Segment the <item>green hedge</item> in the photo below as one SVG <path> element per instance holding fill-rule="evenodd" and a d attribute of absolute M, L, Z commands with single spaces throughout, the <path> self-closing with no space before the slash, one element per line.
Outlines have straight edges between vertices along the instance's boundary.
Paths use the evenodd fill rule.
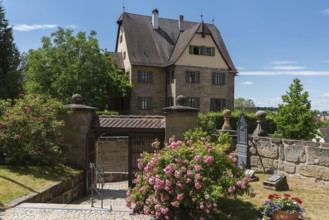
<path fill-rule="evenodd" d="M 212 133 L 216 130 L 221 129 L 224 123 L 224 119 L 223 114 L 222 112 L 210 112 L 206 114 L 200 113 L 199 112 L 198 119 L 198 126 L 202 128 L 205 132 L 206 131 L 211 134 Z M 248 125 L 248 133 L 251 134 L 253 133 L 257 126 L 256 117 L 255 119 L 255 114 L 245 113 L 245 118 Z M 269 113 L 266 119 L 265 128 L 265 129 L 268 134 L 273 134 L 276 130 L 276 125 L 272 117 L 271 117 Z M 234 111 L 230 119 L 230 124 L 232 128 L 232 130 L 236 130 L 238 121 L 240 115 L 240 111 Z"/>
<path fill-rule="evenodd" d="M 119 112 L 111 111 L 97 111 L 96 114 L 99 115 L 119 115 Z"/>

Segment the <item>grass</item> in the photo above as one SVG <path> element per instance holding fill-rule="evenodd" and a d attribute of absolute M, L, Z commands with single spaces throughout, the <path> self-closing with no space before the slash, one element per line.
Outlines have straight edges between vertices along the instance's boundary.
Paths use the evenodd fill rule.
<path fill-rule="evenodd" d="M 289 190 L 285 191 L 276 192 L 272 190 L 266 189 L 263 188 L 263 182 L 271 175 L 265 174 L 256 174 L 260 179 L 259 181 L 251 183 L 252 187 L 257 191 L 256 197 L 252 198 L 246 196 L 240 197 L 236 199 L 223 199 L 223 207 L 226 213 L 230 214 L 232 220 L 251 220 L 256 219 L 256 213 L 258 209 L 267 199 L 268 194 L 272 194 L 275 193 L 279 194 L 288 193 L 292 195 L 292 196 L 296 196 L 302 199 L 303 203 L 301 206 L 305 209 L 303 216 L 305 220 L 316 220 L 329 219 L 328 198 L 329 186 L 309 180 L 303 179 L 298 179 L 288 178 Z"/>
<path fill-rule="evenodd" d="M 277 192 L 263 188 L 263 182 L 271 175 L 265 174 L 256 174 L 260 179 L 259 181 L 250 183 L 257 192 L 257 196 L 252 198 L 247 196 L 239 197 L 236 199 L 225 199 L 224 197 L 220 203 L 221 207 L 229 217 L 230 220 L 254 220 L 258 209 L 267 198 L 267 194 L 278 193 L 288 193 L 292 195 L 301 198 L 303 201 L 302 207 L 306 210 L 303 216 L 306 220 L 316 220 L 329 219 L 328 196 L 329 186 L 318 183 L 308 180 L 293 179 L 288 177 L 289 190 L 287 191 Z M 12 200 L 28 194 L 31 192 L 35 192 L 49 185 L 59 181 L 64 180 L 71 176 L 71 175 L 80 171 L 73 170 L 63 166 L 49 167 L 43 167 L 27 166 L 23 167 L 9 166 L 0 166 L 0 209 L 4 209 L 6 203 Z"/>
<path fill-rule="evenodd" d="M 32 192 L 36 192 L 39 190 L 44 188 L 53 183 L 64 180 L 77 173 L 81 171 L 74 170 L 67 167 L 61 166 L 48 167 L 28 166 L 0 166 L 0 209 L 6 208 L 5 204 L 13 200 L 23 196 L 27 195 Z"/>

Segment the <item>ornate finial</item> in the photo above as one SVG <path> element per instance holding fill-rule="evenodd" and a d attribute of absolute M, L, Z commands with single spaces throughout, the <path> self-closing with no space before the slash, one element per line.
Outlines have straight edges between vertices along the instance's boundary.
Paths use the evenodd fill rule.
<path fill-rule="evenodd" d="M 212 19 L 212 23 L 214 26 L 214 23 L 215 19 L 213 17 Z"/>
<path fill-rule="evenodd" d="M 123 1 L 123 11 L 125 14 L 125 4 L 124 0 Z"/>
<path fill-rule="evenodd" d="M 179 95 L 177 98 L 176 105 L 185 106 L 186 104 L 186 97 L 183 95 Z"/>
<path fill-rule="evenodd" d="M 267 136 L 267 134 L 265 130 L 264 131 L 265 125 L 266 124 L 264 124 L 266 120 L 266 112 L 261 110 L 255 113 L 255 116 L 257 120 L 257 126 L 254 132 L 253 131 L 253 135 L 254 137 L 261 136 Z"/>
<path fill-rule="evenodd" d="M 229 109 L 225 109 L 223 112 L 224 119 L 224 123 L 222 127 L 222 130 L 231 130 L 232 128 L 230 124 L 231 112 Z"/>
<path fill-rule="evenodd" d="M 82 96 L 79 94 L 75 94 L 72 96 L 72 100 L 74 104 L 81 104 L 83 100 Z"/>
<path fill-rule="evenodd" d="M 201 21 L 203 24 L 203 16 L 202 11 L 200 17 L 201 17 Z"/>

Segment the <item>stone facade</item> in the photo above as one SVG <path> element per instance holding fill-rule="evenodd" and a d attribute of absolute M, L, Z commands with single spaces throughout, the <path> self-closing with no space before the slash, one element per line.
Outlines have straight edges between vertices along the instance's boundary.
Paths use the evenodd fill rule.
<path fill-rule="evenodd" d="M 141 66 L 132 66 L 131 71 L 131 84 L 133 85 L 133 89 L 131 93 L 130 110 L 130 114 L 135 115 L 162 115 L 163 113 L 162 109 L 165 107 L 166 101 L 166 72 L 164 68 L 153 67 Z M 152 72 L 152 82 L 148 83 L 142 83 L 138 82 L 138 71 Z M 138 97 L 150 97 L 152 104 L 151 108 L 145 110 L 140 108 L 138 102 Z"/>
<path fill-rule="evenodd" d="M 226 108 L 234 110 L 234 74 L 229 74 L 226 69 L 218 68 L 195 67 L 191 66 L 174 66 L 170 68 L 147 67 L 143 66 L 132 66 L 131 78 L 131 82 L 134 86 L 131 94 L 130 109 L 130 113 L 136 115 L 163 115 L 163 108 L 168 106 L 168 99 L 172 97 L 172 103 L 175 103 L 178 95 L 182 95 L 193 98 L 199 98 L 200 102 L 199 106 L 200 112 L 205 113 L 210 111 L 210 98 L 225 99 L 226 101 Z M 186 83 L 186 70 L 191 71 L 200 71 L 200 83 Z M 152 108 L 148 110 L 143 110 L 138 107 L 138 97 L 152 97 Z M 212 73 L 214 72 L 225 73 L 226 77 L 225 85 L 212 85 Z M 152 72 L 152 83 L 138 83 L 138 71 Z M 170 73 L 172 73 L 173 79 L 170 79 Z"/>
<path fill-rule="evenodd" d="M 129 142 L 127 137 L 121 136 L 123 137 L 100 137 L 97 143 L 96 149 L 97 153 L 96 160 L 96 167 L 99 169 L 104 171 L 105 178 L 105 182 L 114 181 L 127 179 L 128 171 L 128 146 Z"/>
<path fill-rule="evenodd" d="M 300 178 L 311 178 L 317 181 L 329 183 L 329 143 L 319 143 L 296 140 L 290 140 L 262 137 L 255 137 L 250 141 L 251 163 L 251 168 L 258 172 L 277 173 Z"/>
<path fill-rule="evenodd" d="M 85 168 L 86 164 L 86 134 L 90 131 L 92 118 L 95 116 L 95 110 L 85 109 L 81 109 L 79 110 L 75 110 L 65 118 L 65 125 L 63 133 L 64 133 L 64 139 L 61 146 L 65 156 L 66 162 L 70 165 L 77 168 Z"/>

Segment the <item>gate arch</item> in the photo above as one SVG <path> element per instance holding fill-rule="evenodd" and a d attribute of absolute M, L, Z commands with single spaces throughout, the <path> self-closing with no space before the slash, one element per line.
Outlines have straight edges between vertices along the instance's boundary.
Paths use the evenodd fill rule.
<path fill-rule="evenodd" d="M 165 139 L 165 116 L 111 116 L 100 115 L 93 118 L 90 131 L 87 133 L 86 160 L 87 165 L 96 162 L 96 142 L 103 134 L 110 133 L 118 133 L 126 134 L 129 140 L 128 145 L 128 183 L 129 187 L 133 187 L 133 179 L 136 173 L 140 172 L 137 165 L 137 161 L 142 152 L 155 152 L 151 145 L 154 140 L 157 138 L 162 146 Z M 89 188 L 91 183 L 91 177 L 90 170 L 87 168 L 87 188 Z"/>

